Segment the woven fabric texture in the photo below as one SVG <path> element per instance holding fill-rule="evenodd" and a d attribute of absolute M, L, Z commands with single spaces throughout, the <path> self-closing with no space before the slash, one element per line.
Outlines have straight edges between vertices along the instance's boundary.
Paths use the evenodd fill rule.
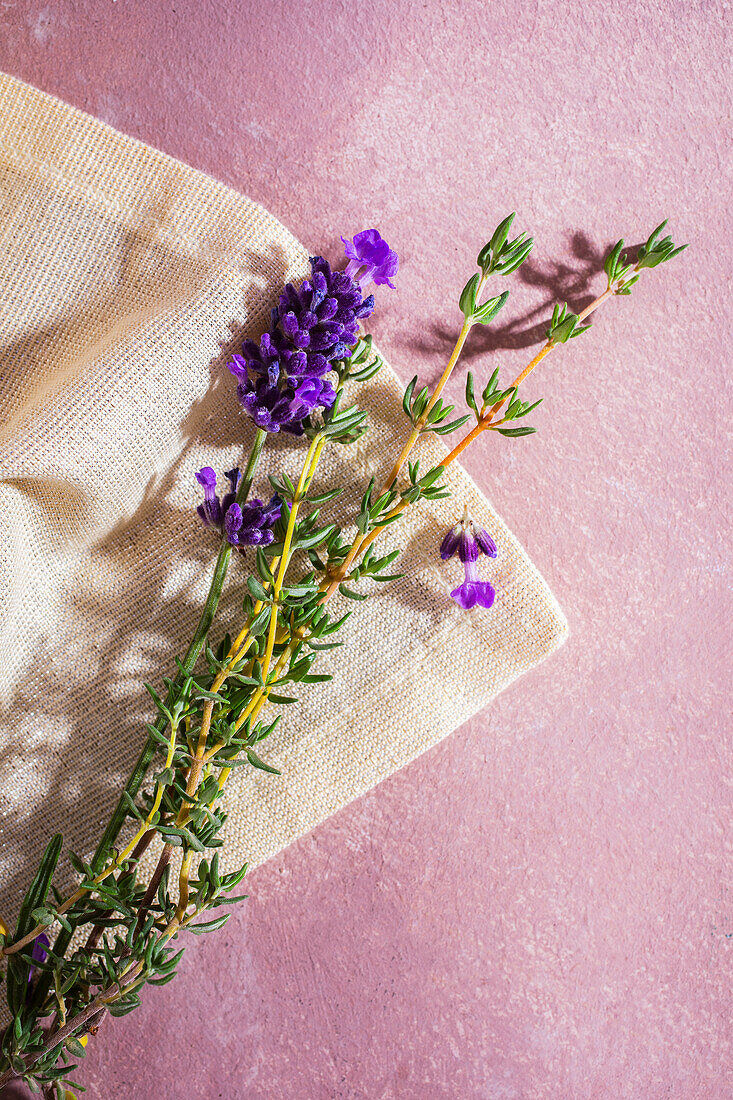
<path fill-rule="evenodd" d="M 140 747 L 150 706 L 141 681 L 157 682 L 189 639 L 209 582 L 218 544 L 192 510 L 200 497 L 193 472 L 206 463 L 221 471 L 243 461 L 252 428 L 238 408 L 225 360 L 244 334 L 263 331 L 280 285 L 307 273 L 307 251 L 265 210 L 221 184 L 12 78 L 0 76 L 0 340 L 3 368 L 0 390 L 0 799 L 2 838 L 0 911 L 10 918 L 46 838 L 58 829 L 78 852 L 92 850 Z M 238 768 L 228 784 L 227 865 L 261 862 L 434 744 L 562 642 L 568 629 L 554 598 L 520 546 L 463 470 L 452 468 L 448 479 L 456 500 L 416 508 L 384 544 L 403 547 L 404 579 L 383 586 L 366 602 L 355 605 L 346 645 L 322 663 L 336 675 L 331 685 L 310 687 L 263 748 L 263 755 L 284 772 L 281 778 Z M 347 486 L 334 515 L 346 525 L 370 475 L 383 473 L 405 430 L 397 378 L 387 366 L 376 382 L 363 384 L 357 399 L 369 408 L 373 429 L 362 445 L 325 451 L 317 482 Z M 500 556 L 485 571 L 498 590 L 494 609 L 462 613 L 446 595 L 461 573 L 457 562 L 441 563 L 435 551 L 442 531 L 465 502 L 496 538 Z M 303 444 L 278 438 L 267 451 L 255 488 L 266 492 L 265 473 L 298 468 Z M 235 621 L 245 571 L 234 562 L 215 637 Z M 423 462 L 442 453 L 436 441 L 421 443 Z"/>

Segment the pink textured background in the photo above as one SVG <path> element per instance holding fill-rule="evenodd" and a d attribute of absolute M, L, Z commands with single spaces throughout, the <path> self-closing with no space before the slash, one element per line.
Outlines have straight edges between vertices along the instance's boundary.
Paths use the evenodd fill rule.
<path fill-rule="evenodd" d="M 675 237 L 693 243 L 682 259 L 647 276 L 633 295 L 603 311 L 593 332 L 557 355 L 527 391 L 547 398 L 531 441 L 496 441 L 467 457 L 467 465 L 534 557 L 567 612 L 573 635 L 564 649 L 433 751 L 250 876 L 249 899 L 219 936 L 195 942 L 174 985 L 147 992 L 143 1009 L 93 1039 L 82 1077 L 97 1099 L 245 1098 L 249 1100 L 479 1100 L 723 1098 L 732 1095 L 729 1054 L 731 914 L 723 854 L 731 807 L 726 788 L 728 581 L 725 442 L 720 408 L 729 400 L 725 306 L 730 297 L 725 79 L 731 46 L 726 4 L 685 0 L 594 5 L 538 0 L 282 3 L 140 0 L 0 3 L 0 66 L 242 190 L 265 205 L 310 246 L 335 257 L 338 234 L 377 224 L 403 256 L 398 289 L 380 308 L 371 327 L 401 375 L 435 375 L 457 326 L 456 296 L 488 231 L 512 208 L 538 241 L 500 325 L 469 347 L 479 371 L 489 349 L 511 374 L 529 357 L 556 296 L 580 305 L 601 286 L 602 251 L 622 232 L 635 243 L 668 213 Z"/>

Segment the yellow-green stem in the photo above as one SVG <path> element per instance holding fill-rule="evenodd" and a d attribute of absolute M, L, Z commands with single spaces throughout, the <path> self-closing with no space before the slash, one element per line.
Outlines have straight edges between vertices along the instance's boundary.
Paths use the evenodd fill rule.
<path fill-rule="evenodd" d="M 262 682 L 267 682 L 275 642 L 278 614 L 278 602 L 290 558 L 290 551 L 299 508 L 312 478 L 326 440 L 324 436 L 318 435 L 312 440 L 304 463 L 291 507 L 278 570 L 276 575 L 272 593 L 272 606 L 265 655 L 262 664 Z"/>
<path fill-rule="evenodd" d="M 472 327 L 471 320 L 465 319 L 448 362 L 433 392 L 423 413 L 414 426 L 409 436 L 383 485 L 380 495 L 388 489 L 396 480 L 406 460 L 418 439 L 430 413 L 448 381 L 459 358 L 468 335 Z M 482 277 L 477 288 L 477 298 L 482 288 L 486 277 Z"/>

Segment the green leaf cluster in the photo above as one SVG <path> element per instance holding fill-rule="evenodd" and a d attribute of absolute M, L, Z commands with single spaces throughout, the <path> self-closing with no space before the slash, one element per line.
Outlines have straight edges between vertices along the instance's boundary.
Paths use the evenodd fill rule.
<path fill-rule="evenodd" d="M 547 336 L 548 342 L 553 345 L 565 343 L 570 339 L 577 337 L 590 328 L 590 324 L 580 324 L 578 315 L 568 311 L 567 303 L 555 304 Z"/>
<path fill-rule="evenodd" d="M 489 409 L 503 401 L 514 391 L 514 386 L 502 391 L 498 384 L 499 369 L 496 368 L 482 392 L 482 406 L 479 408 L 475 392 L 475 384 L 472 372 L 467 373 L 465 396 L 469 408 L 473 411 L 477 421 L 481 418 L 483 411 Z"/>
<path fill-rule="evenodd" d="M 408 470 L 409 486 L 400 493 L 401 498 L 409 504 L 414 504 L 423 499 L 430 500 L 439 500 L 450 496 L 450 491 L 443 485 L 437 484 L 444 471 L 444 467 L 440 465 L 435 466 L 424 475 L 420 477 L 420 463 L 418 459 L 414 462 L 408 462 Z"/>
<path fill-rule="evenodd" d="M 508 290 L 499 295 L 491 298 L 480 304 L 476 300 L 482 280 L 480 273 L 475 273 L 467 282 L 461 294 L 459 301 L 459 307 L 463 313 L 466 321 L 471 324 L 477 324 L 488 325 L 505 304 L 509 296 Z"/>
<path fill-rule="evenodd" d="M 491 238 L 480 251 L 477 258 L 477 263 L 485 278 L 492 274 L 507 275 L 517 270 L 529 255 L 534 243 L 533 239 L 524 232 L 509 242 L 508 237 L 515 215 L 514 211 L 498 225 Z"/>
<path fill-rule="evenodd" d="M 604 269 L 608 280 L 608 289 L 619 295 L 628 295 L 639 278 L 639 273 L 645 268 L 653 268 L 676 257 L 686 249 L 687 245 L 675 246 L 671 236 L 660 237 L 667 224 L 666 219 L 654 229 L 645 243 L 639 248 L 636 263 L 630 261 L 624 251 L 624 239 L 619 240 L 610 251 L 604 265 Z"/>
<path fill-rule="evenodd" d="M 641 247 L 635 269 L 653 268 L 674 258 L 687 248 L 687 244 L 675 246 L 671 236 L 659 238 L 667 223 L 667 218 L 654 229 L 645 243 Z"/>
<path fill-rule="evenodd" d="M 449 422 L 448 418 L 455 409 L 455 405 L 445 405 L 440 398 L 428 409 L 430 394 L 427 386 L 422 387 L 417 393 L 414 392 L 418 379 L 416 374 L 407 385 L 403 398 L 403 409 L 414 428 L 422 432 L 433 432 L 439 435 L 446 435 L 456 430 L 468 420 L 470 416 L 464 415 Z"/>

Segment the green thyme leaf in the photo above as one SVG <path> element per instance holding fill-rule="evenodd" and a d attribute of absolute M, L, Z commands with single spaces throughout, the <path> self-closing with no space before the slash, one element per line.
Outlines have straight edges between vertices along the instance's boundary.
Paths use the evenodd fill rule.
<path fill-rule="evenodd" d="M 509 292 L 505 291 L 500 295 L 494 298 L 488 300 L 474 311 L 473 316 L 474 321 L 483 325 L 488 325 L 505 304 L 509 296 Z"/>
<path fill-rule="evenodd" d="M 247 747 L 245 751 L 251 765 L 256 768 L 271 774 L 280 775 L 280 771 L 272 766 L 264 762 L 254 751 L 251 747 Z"/>
<path fill-rule="evenodd" d="M 481 276 L 477 272 L 467 282 L 459 298 L 459 307 L 463 313 L 466 320 L 469 320 L 474 313 L 476 306 L 476 297 Z"/>
<path fill-rule="evenodd" d="M 346 597 L 353 600 L 360 601 L 366 600 L 368 598 L 366 594 L 357 593 L 349 588 L 341 582 L 338 587 L 340 593 Z"/>
<path fill-rule="evenodd" d="M 527 426 L 521 426 L 523 427 L 509 428 L 503 428 L 499 427 L 493 430 L 498 431 L 501 435 L 509 437 L 516 437 L 525 436 L 536 432 L 535 428 Z"/>

